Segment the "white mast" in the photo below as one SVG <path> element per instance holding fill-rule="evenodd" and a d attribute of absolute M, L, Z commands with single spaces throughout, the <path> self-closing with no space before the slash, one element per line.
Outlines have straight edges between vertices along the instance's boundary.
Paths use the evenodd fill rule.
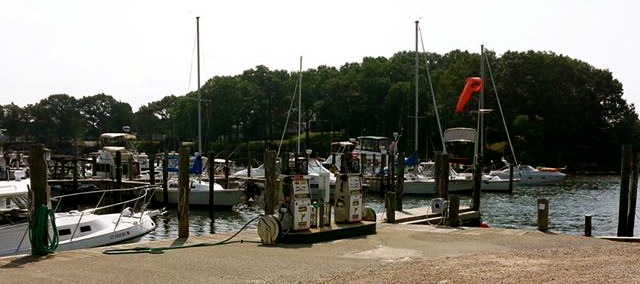
<path fill-rule="evenodd" d="M 197 29 L 197 81 L 198 87 L 197 91 L 198 109 L 198 151 L 202 156 L 202 138 L 201 127 L 202 129 L 201 122 L 201 104 L 200 81 L 200 53 L 199 30 L 199 17 L 196 17 Z"/>
<path fill-rule="evenodd" d="M 301 108 L 301 93 L 302 73 L 302 56 L 300 56 L 300 64 L 298 88 L 298 130 L 297 135 L 298 133 L 297 146 L 297 153 L 295 154 L 300 154 L 300 135 L 301 135 L 300 131 L 301 127 L 301 115 L 302 117 Z"/>
<path fill-rule="evenodd" d="M 419 79 L 418 68 L 419 63 L 418 44 L 418 37 L 419 29 L 418 25 L 419 21 L 417 19 L 415 22 L 416 26 L 415 41 L 415 114 L 414 119 L 415 123 L 414 128 L 415 126 L 414 133 L 415 137 L 414 138 L 415 144 L 414 151 L 417 152 L 419 143 L 418 141 L 419 137 L 418 132 L 419 127 L 418 122 L 419 124 L 418 115 L 418 104 L 419 100 L 418 91 L 418 83 Z"/>

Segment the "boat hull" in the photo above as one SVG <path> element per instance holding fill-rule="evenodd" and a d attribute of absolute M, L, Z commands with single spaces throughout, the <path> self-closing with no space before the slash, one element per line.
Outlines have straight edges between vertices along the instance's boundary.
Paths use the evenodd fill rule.
<path fill-rule="evenodd" d="M 156 226 L 155 222 L 147 215 L 125 217 L 118 213 L 98 215 L 75 211 L 67 213 L 55 213 L 55 220 L 59 236 L 59 243 L 56 251 L 72 250 L 86 248 L 109 245 L 123 242 L 139 238 L 153 230 Z M 31 244 L 29 239 L 28 222 L 18 224 L 0 227 L 0 255 L 5 255 L 26 254 L 31 252 Z"/>
<path fill-rule="evenodd" d="M 435 195 L 435 179 L 426 179 L 428 180 L 423 180 L 405 181 L 403 185 L 403 193 L 410 195 Z M 449 193 L 460 193 L 471 192 L 473 187 L 473 180 L 467 179 L 454 179 L 450 180 L 449 179 L 448 190 Z"/>

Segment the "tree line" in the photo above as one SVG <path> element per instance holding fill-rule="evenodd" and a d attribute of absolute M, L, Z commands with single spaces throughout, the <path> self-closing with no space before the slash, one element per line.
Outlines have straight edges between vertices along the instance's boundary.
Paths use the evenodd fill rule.
<path fill-rule="evenodd" d="M 129 104 L 105 94 L 98 94 L 77 99 L 67 94 L 53 94 L 37 103 L 21 107 L 12 104 L 0 106 L 0 124 L 6 131 L 5 143 L 18 141 L 39 142 L 51 147 L 78 140 L 95 141 L 101 132 L 121 132 L 122 125 L 130 126 L 150 152 L 177 150 L 181 142 L 198 140 L 198 96 L 202 107 L 202 127 L 203 147 L 206 151 L 223 152 L 231 158 L 242 158 L 251 149 L 254 154 L 267 148 L 276 149 L 284 131 L 286 139 L 295 139 L 298 115 L 305 133 L 302 139 L 304 147 L 314 150 L 314 155 L 328 156 L 330 142 L 365 135 L 392 136 L 393 131 L 400 134 L 399 151 L 410 154 L 414 147 L 415 91 L 415 52 L 401 51 L 390 57 L 364 57 L 360 63 L 347 63 L 339 67 L 321 66 L 298 73 L 281 70 L 271 70 L 262 64 L 235 76 L 216 76 L 207 80 L 198 93 L 194 91 L 183 95 L 168 95 L 158 101 L 151 102 L 134 112 Z M 485 55 L 490 63 L 484 84 L 485 107 L 495 110 L 484 117 L 487 161 L 512 154 L 504 144 L 507 138 L 495 95 L 497 91 L 518 160 L 525 163 L 564 166 L 579 169 L 618 169 L 621 144 L 634 144 L 640 132 L 640 126 L 635 107 L 623 98 L 623 87 L 610 71 L 596 68 L 585 62 L 551 52 L 530 51 L 522 52 L 509 51 L 499 56 L 489 50 Z M 477 95 L 462 114 L 455 114 L 454 110 L 466 77 L 480 76 L 480 54 L 466 51 L 454 50 L 445 54 L 419 53 L 418 80 L 418 142 L 421 158 L 432 157 L 434 151 L 442 151 L 435 113 L 437 109 L 442 128 L 476 127 Z M 295 95 L 302 93 L 300 114 Z M 290 142 L 285 149 L 294 151 Z"/>

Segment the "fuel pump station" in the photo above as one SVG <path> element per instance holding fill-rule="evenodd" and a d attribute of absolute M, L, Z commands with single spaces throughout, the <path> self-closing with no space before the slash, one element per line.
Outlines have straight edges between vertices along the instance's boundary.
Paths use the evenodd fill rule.
<path fill-rule="evenodd" d="M 335 216 L 334 218 L 336 223 L 352 223 L 362 221 L 363 202 L 362 177 L 359 172 L 353 173 L 349 173 L 349 167 L 342 167 L 334 189 L 334 206 Z M 343 155 L 345 163 L 342 165 L 347 165 L 351 164 L 350 158 L 353 155 Z"/>
<path fill-rule="evenodd" d="M 282 207 L 287 207 L 292 219 L 289 228 L 283 222 L 283 229 L 286 230 L 298 231 L 310 229 L 311 221 L 311 198 L 309 180 L 307 177 L 300 175 L 295 176 L 284 179 L 283 192 L 285 198 L 285 202 Z M 286 185 L 287 181 L 291 182 L 290 185 Z M 288 188 L 289 188 L 288 192 L 284 192 Z"/>

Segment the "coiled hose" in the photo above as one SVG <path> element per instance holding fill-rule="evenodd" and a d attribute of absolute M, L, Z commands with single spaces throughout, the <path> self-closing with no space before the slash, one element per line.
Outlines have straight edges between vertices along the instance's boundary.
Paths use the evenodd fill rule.
<path fill-rule="evenodd" d="M 45 205 L 41 205 L 40 207 L 36 208 L 29 225 L 30 227 L 30 239 L 33 255 L 46 255 L 56 250 L 59 242 L 59 237 L 57 228 L 55 222 L 55 213 Z M 50 223 L 53 234 L 49 234 L 48 226 Z"/>

